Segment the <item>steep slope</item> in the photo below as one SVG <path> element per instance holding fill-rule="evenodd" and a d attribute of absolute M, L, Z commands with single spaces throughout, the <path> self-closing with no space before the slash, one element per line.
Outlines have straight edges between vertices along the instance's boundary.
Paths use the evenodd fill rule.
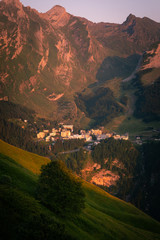
<path fill-rule="evenodd" d="M 149 122 L 155 120 L 159 120 L 160 118 L 160 43 L 156 43 L 148 52 L 147 50 L 143 57 L 143 62 L 137 76 L 137 83 L 138 89 L 136 95 L 137 93 L 137 99 L 135 112 L 135 116 L 142 118 L 146 121 Z"/>
<path fill-rule="evenodd" d="M 39 106 L 36 102 L 42 103 L 53 90 L 53 80 L 51 77 L 53 74 L 53 67 L 56 65 L 57 51 L 55 46 L 56 42 L 56 38 L 53 29 L 46 20 L 44 20 L 38 12 L 29 8 L 24 8 L 21 4 L 21 9 L 19 9 L 19 5 L 14 3 L 14 1 L 0 1 L 1 29 L 1 78 L 1 97 L 8 96 L 11 101 L 20 102 L 25 105 L 29 106 L 34 109 L 39 110 L 39 112 L 43 111 L 44 105 Z M 45 71 L 41 76 L 42 71 L 46 68 L 50 69 L 50 79 Z M 52 66 L 46 64 L 52 61 Z M 46 91 L 48 88 L 51 92 Z M 17 0 L 16 2 L 20 4 Z M 36 101 L 34 100 L 36 96 Z M 49 100 L 47 104 L 49 105 Z"/>
<path fill-rule="evenodd" d="M 71 120 L 77 117 L 77 108 L 74 102 L 73 96 L 75 91 L 82 89 L 91 82 L 95 81 L 94 73 L 90 74 L 93 69 L 96 75 L 95 66 L 102 61 L 105 52 L 103 47 L 98 45 L 97 40 L 92 40 L 85 24 L 78 19 L 66 13 L 64 8 L 56 6 L 45 14 L 40 14 L 36 11 L 28 7 L 24 8 L 19 1 L 8 1 L 4 0 L 0 2 L 1 30 L 1 41 L 0 56 L 2 61 L 0 72 L 1 76 L 0 87 L 0 91 L 1 99 L 5 99 L 9 98 L 10 101 L 19 102 L 33 109 L 38 113 L 46 117 L 62 119 L 67 118 L 69 111 Z"/>
<path fill-rule="evenodd" d="M 100 189 L 93 185 L 84 182 L 83 186 L 86 196 L 86 207 L 80 216 L 72 220 L 62 221 L 65 225 L 67 232 L 75 239 L 107 239 L 105 238 L 114 239 L 124 239 L 124 235 L 127 240 L 136 239 L 140 240 L 143 239 L 149 240 L 152 239 L 160 239 L 159 223 L 155 221 L 131 205 L 120 200 L 112 196 Z M 7 145 L 7 151 L 3 150 L 6 156 L 1 154 L 0 159 L 0 165 L 1 167 L 0 176 L 5 175 L 11 176 L 15 185 L 19 190 L 34 196 L 34 190 L 35 182 L 30 179 L 35 179 L 33 173 L 30 173 L 17 163 L 17 157 L 14 156 L 19 150 L 11 146 Z M 23 155 L 28 154 L 28 160 L 30 161 L 30 165 L 32 165 L 32 159 L 34 159 L 35 155 L 25 152 Z M 6 157 L 8 153 L 8 148 L 10 148 L 12 152 L 12 158 Z M 0 153 L 2 150 L 2 145 L 5 150 L 6 148 L 4 142 L 0 142 Z M 46 213 L 53 217 L 53 213 L 47 211 Z M 5 195 L 1 195 L 1 200 L 3 199 Z M 26 200 L 28 199 L 29 203 L 29 196 L 26 196 Z M 12 189 L 12 199 L 14 194 Z M 35 200 L 33 204 L 37 204 Z M 19 208 L 24 204 L 20 204 Z M 39 207 L 36 205 L 40 211 L 40 205 Z M 10 225 L 10 229 L 14 228 Z M 28 190 L 26 187 L 28 183 Z M 39 169 L 39 163 L 37 167 Z M 18 158 L 20 159 L 20 154 Z M 18 184 L 21 182 L 21 185 Z M 20 193 L 18 193 L 18 197 Z M 20 202 L 20 198 L 18 201 Z"/>
<path fill-rule="evenodd" d="M 68 14 L 64 8 L 60 6 L 55 6 L 45 14 L 41 14 L 29 7 L 24 7 L 19 0 L 1 0 L 0 5 L 0 100 L 9 100 L 13 102 L 22 104 L 36 111 L 39 116 L 65 122 L 70 122 L 78 124 L 85 127 L 93 120 L 91 116 L 83 112 L 75 102 L 76 92 L 80 93 L 88 87 L 94 92 L 100 87 L 108 87 L 120 97 L 120 89 L 114 86 L 114 81 L 118 81 L 119 87 L 123 77 L 128 77 L 137 66 L 138 57 L 134 57 L 142 54 L 144 51 L 148 50 L 150 45 L 160 40 L 160 24 L 146 18 L 141 19 L 131 15 L 127 19 L 123 24 L 97 23 L 93 23 L 85 19 Z M 115 74 L 119 65 L 122 65 L 120 74 Z M 115 96 L 117 105 L 120 99 Z M 106 121 L 110 121 L 113 117 L 109 117 Z M 109 79 L 111 83 L 105 83 Z M 95 83 L 98 88 L 94 89 Z"/>
<path fill-rule="evenodd" d="M 40 169 L 43 164 L 47 164 L 50 160 L 48 158 L 42 157 L 38 155 L 28 152 L 13 146 L 6 143 L 1 140 L 0 141 L 0 153 L 6 155 L 11 158 L 13 159 L 19 164 L 30 171 L 37 175 L 40 173 Z"/>

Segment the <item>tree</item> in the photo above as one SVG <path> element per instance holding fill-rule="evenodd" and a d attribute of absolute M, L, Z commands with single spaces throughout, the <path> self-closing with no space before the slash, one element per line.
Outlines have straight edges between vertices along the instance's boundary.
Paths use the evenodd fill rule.
<path fill-rule="evenodd" d="M 41 172 L 41 174 L 39 178 L 37 190 L 37 196 L 40 201 L 51 210 L 58 215 L 62 217 L 66 217 L 73 214 L 79 214 L 84 207 L 85 205 L 85 201 L 84 200 L 85 196 L 82 187 L 82 181 L 71 173 L 71 172 L 65 165 L 62 161 L 53 161 L 48 164 L 42 167 Z"/>

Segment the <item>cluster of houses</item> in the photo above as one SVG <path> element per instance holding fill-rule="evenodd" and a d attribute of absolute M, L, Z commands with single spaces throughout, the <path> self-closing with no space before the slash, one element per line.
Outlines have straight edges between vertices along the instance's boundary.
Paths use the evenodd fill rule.
<path fill-rule="evenodd" d="M 74 134 L 73 129 L 73 125 L 63 125 L 63 124 L 57 129 L 53 128 L 51 132 L 48 130 L 43 130 L 43 131 L 38 133 L 36 137 L 40 140 L 44 140 L 47 142 L 53 141 L 51 142 L 53 142 L 57 140 L 58 139 L 68 140 L 71 139 L 83 139 L 87 142 L 91 142 L 94 140 L 97 142 L 99 142 L 104 139 L 112 137 L 115 139 L 119 139 L 128 140 L 128 134 L 123 135 L 119 135 L 111 133 L 104 133 L 102 129 L 93 129 L 86 131 L 81 129 L 79 134 Z"/>

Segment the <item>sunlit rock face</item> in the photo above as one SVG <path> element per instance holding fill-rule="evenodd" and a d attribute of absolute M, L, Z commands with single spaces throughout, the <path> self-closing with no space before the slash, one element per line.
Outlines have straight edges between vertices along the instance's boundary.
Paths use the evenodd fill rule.
<path fill-rule="evenodd" d="M 90 95 L 91 99 L 96 97 L 94 86 L 97 86 L 96 92 L 101 85 L 106 83 L 105 87 L 109 88 L 108 92 L 114 98 L 114 92 L 118 93 L 118 86 L 110 83 L 116 79 L 109 79 L 104 76 L 103 80 L 98 78 L 98 74 L 105 66 L 106 59 L 117 57 L 124 60 L 136 53 L 141 55 L 144 51 L 148 51 L 150 45 L 160 39 L 160 24 L 153 21 L 147 18 L 137 18 L 131 14 L 123 24 L 99 23 L 93 23 L 84 18 L 76 17 L 66 12 L 65 8 L 58 6 L 54 7 L 46 13 L 41 13 L 29 7 L 24 7 L 19 0 L 2 0 L 0 3 L 0 25 L 1 29 L 0 34 L 0 60 L 2 63 L 0 66 L 0 98 L 2 99 L 6 96 L 11 101 L 29 106 L 33 109 L 41 116 L 54 119 L 74 122 L 75 121 L 88 124 L 92 120 L 92 116 L 87 111 L 87 106 L 78 107 L 84 103 L 80 102 L 79 106 L 76 101 L 78 94 Z M 159 50 L 157 49 L 157 58 L 152 59 L 151 67 L 158 64 L 158 54 Z M 99 95 L 105 99 L 98 99 L 99 103 L 103 100 L 108 101 L 109 97 Z M 114 101 L 114 106 L 119 106 L 117 97 Z M 86 104 L 90 104 L 90 99 L 84 97 Z M 115 74 L 117 69 L 112 69 Z M 95 105 L 95 109 L 101 105 Z M 109 104 L 105 101 L 104 105 Z"/>

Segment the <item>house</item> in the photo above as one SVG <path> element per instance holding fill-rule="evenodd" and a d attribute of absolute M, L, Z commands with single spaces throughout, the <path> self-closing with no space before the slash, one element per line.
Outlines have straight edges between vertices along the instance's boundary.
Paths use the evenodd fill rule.
<path fill-rule="evenodd" d="M 48 135 L 51 137 L 53 137 L 57 135 L 57 132 L 53 132 Z"/>
<path fill-rule="evenodd" d="M 102 135 L 97 135 L 97 139 L 98 141 L 103 140 L 107 138 L 106 134 L 100 134 Z"/>
<path fill-rule="evenodd" d="M 112 133 L 106 133 L 106 138 L 110 138 L 114 135 Z"/>
<path fill-rule="evenodd" d="M 117 134 L 118 135 L 114 135 L 113 138 L 116 140 L 121 139 L 121 136 Z"/>
<path fill-rule="evenodd" d="M 55 140 L 55 139 L 56 138 L 52 137 L 50 138 L 53 143 Z"/>
<path fill-rule="evenodd" d="M 82 135 L 85 135 L 86 133 L 86 131 L 84 130 L 80 130 L 80 134 Z"/>
<path fill-rule="evenodd" d="M 47 136 L 45 139 L 46 142 L 49 142 L 50 140 L 50 136 Z"/>
<path fill-rule="evenodd" d="M 88 134 L 86 134 L 85 133 L 84 138 L 86 141 L 87 142 L 91 142 L 92 140 L 92 136 Z"/>
<path fill-rule="evenodd" d="M 49 133 L 49 130 L 43 130 L 44 133 Z"/>
<path fill-rule="evenodd" d="M 93 128 L 91 131 L 92 136 L 93 135 L 97 135 L 95 136 L 99 135 L 102 135 L 102 130 L 98 129 L 94 130 Z"/>
<path fill-rule="evenodd" d="M 73 132 L 73 125 L 63 125 L 63 128 L 67 130 L 71 130 L 69 131 Z"/>
<path fill-rule="evenodd" d="M 84 136 L 83 135 L 75 134 L 71 136 L 70 139 L 84 139 Z"/>
<path fill-rule="evenodd" d="M 53 128 L 52 131 L 52 136 L 56 136 L 58 131 L 57 129 Z"/>
<path fill-rule="evenodd" d="M 39 132 L 37 135 L 38 140 L 39 139 L 43 139 L 44 138 L 46 134 L 43 132 Z"/>
<path fill-rule="evenodd" d="M 114 139 L 118 140 L 119 139 L 126 140 L 130 139 L 129 138 L 128 134 L 124 134 L 126 135 L 116 135 L 112 136 L 114 137 Z"/>
<path fill-rule="evenodd" d="M 62 130 L 61 132 L 61 136 L 62 138 L 66 138 L 67 136 L 67 138 L 71 136 L 71 131 L 67 130 Z"/>
<path fill-rule="evenodd" d="M 126 140 L 130 139 L 129 138 L 129 136 L 128 135 L 125 135 L 121 136 L 121 139 Z"/>

